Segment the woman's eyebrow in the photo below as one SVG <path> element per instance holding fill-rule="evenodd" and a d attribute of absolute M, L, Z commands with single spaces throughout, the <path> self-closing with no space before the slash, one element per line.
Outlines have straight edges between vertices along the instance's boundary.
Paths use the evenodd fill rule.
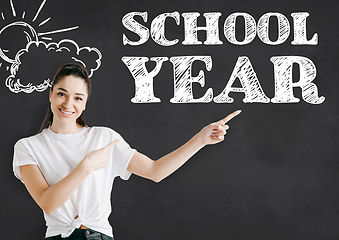
<path fill-rule="evenodd" d="M 80 95 L 85 96 L 83 93 L 75 93 L 75 95 Z M 62 88 L 58 88 L 58 90 L 61 90 L 67 92 L 67 90 Z"/>
<path fill-rule="evenodd" d="M 58 88 L 58 90 L 61 90 L 66 92 L 68 91 L 62 88 Z"/>

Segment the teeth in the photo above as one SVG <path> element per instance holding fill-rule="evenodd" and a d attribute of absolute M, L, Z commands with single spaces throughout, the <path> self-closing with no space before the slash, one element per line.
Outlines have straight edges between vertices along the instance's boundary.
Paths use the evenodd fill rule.
<path fill-rule="evenodd" d="M 62 110 L 60 111 L 65 114 L 70 115 L 73 113 L 71 112 L 66 112 Z"/>

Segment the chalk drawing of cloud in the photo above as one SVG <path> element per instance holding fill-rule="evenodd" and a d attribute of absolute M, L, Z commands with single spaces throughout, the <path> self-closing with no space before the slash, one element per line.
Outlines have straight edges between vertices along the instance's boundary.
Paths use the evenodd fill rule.
<path fill-rule="evenodd" d="M 56 67 L 60 67 L 66 63 L 74 62 L 83 65 L 88 71 L 91 77 L 96 70 L 100 67 L 102 55 L 98 49 L 94 47 L 79 47 L 75 41 L 67 39 L 62 40 L 57 43 L 52 37 L 55 34 L 76 30 L 80 26 L 71 26 L 44 31 L 40 31 L 42 25 L 44 30 L 52 20 L 52 16 L 43 19 L 39 16 L 48 0 L 43 0 L 33 16 L 30 11 L 17 12 L 13 0 L 9 0 L 12 17 L 7 18 L 8 12 L 0 12 L 1 20 L 9 23 L 0 27 L 0 68 L 7 70 L 5 84 L 13 93 L 25 92 L 23 93 L 31 93 L 34 91 L 42 92 L 52 85 L 50 79 L 55 73 Z M 13 18 L 18 20 L 11 22 Z"/>
<path fill-rule="evenodd" d="M 88 70 L 90 78 L 94 72 L 100 67 L 102 55 L 98 49 L 94 47 L 79 47 L 75 41 L 67 39 L 64 39 L 57 43 L 52 42 L 48 44 L 42 41 L 32 41 L 27 44 L 25 48 L 18 51 L 13 62 L 10 67 L 10 76 L 7 77 L 5 84 L 12 92 L 17 93 L 21 92 L 28 93 L 35 91 L 41 92 L 46 90 L 51 84 L 52 80 L 48 77 L 38 79 L 34 79 L 41 77 L 33 72 L 43 72 L 38 68 L 52 66 L 60 66 L 65 63 L 74 62 L 85 67 Z M 31 79 L 28 83 L 26 79 Z M 22 70 L 24 72 L 20 74 Z"/>

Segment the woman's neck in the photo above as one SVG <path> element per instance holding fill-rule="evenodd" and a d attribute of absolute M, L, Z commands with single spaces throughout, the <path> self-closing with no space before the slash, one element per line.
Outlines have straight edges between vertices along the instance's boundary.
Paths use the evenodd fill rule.
<path fill-rule="evenodd" d="M 60 134 L 72 134 L 80 132 L 83 128 L 83 126 L 78 125 L 80 124 L 75 123 L 75 125 L 73 124 L 64 124 L 62 125 L 54 124 L 54 121 L 50 127 L 50 130 L 53 132 Z"/>

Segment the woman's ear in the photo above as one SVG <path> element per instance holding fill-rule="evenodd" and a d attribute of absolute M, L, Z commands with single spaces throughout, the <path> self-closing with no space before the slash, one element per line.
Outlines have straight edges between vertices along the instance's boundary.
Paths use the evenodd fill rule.
<path fill-rule="evenodd" d="M 49 97 L 49 102 L 51 102 L 51 100 L 52 90 L 50 88 Z"/>
<path fill-rule="evenodd" d="M 88 101 L 88 97 L 87 96 L 83 110 L 83 112 L 86 108 L 86 105 Z"/>

